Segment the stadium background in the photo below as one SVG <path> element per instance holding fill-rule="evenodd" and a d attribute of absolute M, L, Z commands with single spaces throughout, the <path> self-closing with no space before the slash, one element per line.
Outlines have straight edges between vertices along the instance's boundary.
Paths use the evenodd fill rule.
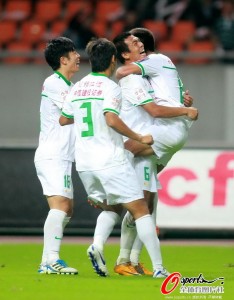
<path fill-rule="evenodd" d="M 44 80 L 51 72 L 50 68 L 44 63 L 40 52 L 35 51 L 35 43 L 27 56 L 25 49 L 19 56 L 29 61 L 25 62 L 4 61 L 17 55 L 19 50 L 12 52 L 7 48 L 8 43 L 1 43 L 0 68 L 0 99 L 1 103 L 0 116 L 0 189 L 1 198 L 0 205 L 0 234 L 41 234 L 44 221 L 48 210 L 46 202 L 43 198 L 40 184 L 36 176 L 33 160 L 34 153 L 38 142 L 39 126 L 39 111 L 41 87 Z M 173 216 L 177 214 L 181 222 L 177 224 L 173 219 L 161 227 L 164 238 L 171 235 L 191 237 L 195 234 L 200 236 L 213 237 L 234 237 L 234 219 L 227 213 L 234 210 L 234 137 L 233 133 L 234 123 L 233 113 L 234 109 L 234 103 L 233 99 L 234 91 L 233 79 L 234 75 L 234 68 L 232 64 L 222 64 L 212 52 L 204 55 L 206 61 L 185 61 L 186 57 L 192 53 L 178 51 L 169 53 L 175 59 L 179 60 L 177 66 L 185 87 L 189 89 L 195 100 L 194 105 L 199 108 L 200 114 L 199 119 L 191 129 L 189 138 L 185 148 L 180 154 L 174 157 L 172 167 L 194 170 L 194 166 L 183 160 L 183 156 L 189 150 L 188 160 L 197 162 L 198 167 L 207 173 L 210 166 L 206 166 L 206 162 L 215 150 L 218 154 L 229 153 L 229 169 L 228 184 L 219 187 L 227 197 L 220 202 L 225 203 L 225 210 L 217 204 L 216 213 L 221 220 L 217 222 L 206 222 L 211 216 L 209 208 L 200 220 L 198 217 L 199 211 L 195 205 L 189 212 L 192 219 L 199 219 L 198 223 L 190 224 L 182 217 L 187 215 L 186 207 L 179 206 L 169 207 Z M 75 189 L 75 212 L 71 223 L 67 229 L 67 233 L 81 235 L 92 234 L 97 216 L 99 211 L 92 208 L 87 204 L 85 192 L 75 171 L 74 172 L 73 181 Z M 82 60 L 80 70 L 73 81 L 77 80 L 89 72 L 89 65 L 81 48 Z M 208 176 L 204 177 L 200 188 L 205 196 L 200 200 L 208 202 L 210 190 L 205 190 L 210 183 Z M 0 1 L 1 17 L 7 1 Z M 185 182 L 181 182 L 175 187 L 175 192 L 183 188 Z M 115 229 L 114 234 L 119 235 L 120 223 Z M 161 211 L 166 211 L 168 205 L 164 203 Z M 18 21 L 20 25 L 27 21 Z M 4 19 L 0 19 L 0 27 Z M 221 171 L 220 176 L 226 178 Z M 190 192 L 189 185 L 186 193 Z M 159 207 L 159 216 L 162 207 Z M 65 1 L 61 1 L 64 7 Z"/>

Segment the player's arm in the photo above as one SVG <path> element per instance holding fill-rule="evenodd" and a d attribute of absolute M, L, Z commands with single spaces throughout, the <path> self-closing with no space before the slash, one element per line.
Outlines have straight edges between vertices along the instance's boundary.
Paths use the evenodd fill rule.
<path fill-rule="evenodd" d="M 62 112 L 62 113 L 59 119 L 59 122 L 61 126 L 73 124 L 74 123 L 74 119 L 73 116 L 69 116 Z"/>
<path fill-rule="evenodd" d="M 134 64 L 133 63 L 123 66 L 119 67 L 116 71 L 116 76 L 117 80 L 119 80 L 124 77 L 131 74 L 137 74 L 141 75 L 142 74 L 141 69 L 137 64 Z"/>
<path fill-rule="evenodd" d="M 158 105 L 156 103 L 152 102 L 148 103 L 147 103 L 142 106 L 152 117 L 157 118 L 169 118 L 182 116 L 186 116 L 193 120 L 196 120 L 198 117 L 198 111 L 196 108 L 192 107 L 170 107 Z"/>
<path fill-rule="evenodd" d="M 143 144 L 131 139 L 128 139 L 124 144 L 125 149 L 127 149 L 129 151 L 135 155 L 133 156 L 146 156 L 153 155 L 155 154 L 151 146 L 149 145 Z"/>
<path fill-rule="evenodd" d="M 118 68 L 116 72 L 116 76 L 117 80 L 120 80 L 122 78 L 131 74 L 136 74 L 140 75 L 142 74 L 142 70 L 138 64 L 127 64 L 129 65 L 122 66 Z M 184 103 L 185 107 L 191 107 L 193 104 L 193 97 L 190 95 L 188 90 L 186 90 L 183 95 Z"/>
<path fill-rule="evenodd" d="M 117 114 L 110 112 L 105 112 L 105 117 L 107 125 L 116 131 L 120 134 L 125 136 L 129 138 L 130 139 L 137 141 L 144 144 L 149 144 L 150 146 L 153 142 L 153 139 L 151 135 L 145 135 L 145 136 L 138 134 L 130 129 L 119 117 Z"/>

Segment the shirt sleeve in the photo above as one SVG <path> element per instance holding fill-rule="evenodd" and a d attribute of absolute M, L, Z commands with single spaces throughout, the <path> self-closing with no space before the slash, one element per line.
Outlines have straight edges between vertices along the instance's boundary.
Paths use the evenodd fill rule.
<path fill-rule="evenodd" d="M 69 96 L 70 95 L 68 95 L 63 104 L 62 112 L 61 114 L 65 117 L 69 119 L 74 118 L 73 108 L 71 100 Z"/>
<path fill-rule="evenodd" d="M 130 76 L 123 77 L 120 81 L 119 83 L 121 87 L 122 93 L 122 98 L 125 100 L 129 101 L 132 105 L 136 106 L 140 106 L 150 102 L 153 102 L 153 90 L 150 84 L 147 79 L 143 78 L 139 75 L 128 75 Z"/>
<path fill-rule="evenodd" d="M 105 93 L 104 97 L 103 106 L 103 112 L 112 112 L 118 115 L 119 115 L 121 107 L 122 101 L 121 94 L 121 90 L 119 86 L 113 81 L 110 80 L 109 87 Z"/>
<path fill-rule="evenodd" d="M 152 77 L 158 75 L 159 71 L 159 66 L 160 68 L 161 63 L 159 59 L 160 58 L 155 55 L 150 55 L 152 56 L 147 57 L 140 61 L 133 63 L 139 66 L 141 70 L 142 76 L 147 76 Z"/>
<path fill-rule="evenodd" d="M 56 105 L 61 110 L 63 106 L 63 104 L 69 91 L 69 88 L 65 85 L 63 81 L 49 78 L 49 80 L 46 80 L 44 83 L 42 90 L 42 96 L 46 97 Z"/>

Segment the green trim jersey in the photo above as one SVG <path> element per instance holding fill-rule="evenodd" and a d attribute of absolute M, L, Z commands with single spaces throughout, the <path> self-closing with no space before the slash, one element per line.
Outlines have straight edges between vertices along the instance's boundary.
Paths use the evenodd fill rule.
<path fill-rule="evenodd" d="M 122 92 L 122 100 L 121 117 L 126 124 L 133 130 L 142 134 L 151 134 L 151 128 L 154 123 L 154 119 L 142 106 L 148 103 L 154 102 L 154 94 L 151 86 L 148 80 L 141 76 L 132 74 L 122 78 L 119 82 L 120 87 Z M 153 156 L 141 157 L 135 157 L 132 163 L 137 174 L 138 179 L 140 184 L 141 184 L 142 190 L 146 190 L 152 192 L 157 192 L 157 183 L 156 179 L 157 175 L 156 156 L 152 155 Z"/>
<path fill-rule="evenodd" d="M 144 133 L 146 128 L 154 124 L 154 118 L 149 115 L 149 113 L 144 110 L 141 106 L 148 103 L 153 102 L 154 96 L 152 88 L 148 80 L 139 75 L 132 75 L 132 74 L 122 78 L 119 82 L 121 88 L 123 101 L 121 111 L 121 117 L 128 126 L 133 130 L 140 133 Z"/>
<path fill-rule="evenodd" d="M 183 106 L 183 95 L 184 91 L 182 82 L 175 66 L 170 59 L 166 56 L 162 54 L 150 54 L 144 59 L 138 62 L 134 62 L 141 68 L 142 76 L 149 76 L 149 80 L 154 90 L 155 95 L 157 104 L 160 105 L 176 107 Z"/>
<path fill-rule="evenodd" d="M 178 107 L 183 106 L 183 86 L 175 66 L 167 56 L 160 54 L 150 54 L 149 56 L 139 62 L 135 62 L 141 69 L 143 77 L 147 76 L 150 83 L 154 91 L 155 98 L 154 99 L 156 104 L 172 107 Z M 188 137 L 188 130 L 191 126 L 193 122 L 186 116 L 179 116 L 181 117 L 167 118 L 154 118 L 154 126 L 151 127 L 150 132 L 154 140 L 152 147 L 158 159 L 158 164 L 166 165 L 173 155 L 183 147 Z"/>
<path fill-rule="evenodd" d="M 74 161 L 74 152 L 75 138 L 74 127 L 73 125 L 65 126 L 60 126 L 59 121 L 60 116 L 63 105 L 66 97 L 71 89 L 73 84 L 69 81 L 61 74 L 59 72 L 55 72 L 55 73 L 48 77 L 44 82 L 42 90 L 40 110 L 40 115 L 41 129 L 39 139 L 39 144 L 35 154 L 35 161 L 38 161 L 48 159 L 59 159 L 71 161 Z"/>
<path fill-rule="evenodd" d="M 87 171 L 104 169 L 120 165 L 128 161 L 125 153 L 122 136 L 106 124 L 104 113 L 109 112 L 119 115 L 122 101 L 121 98 L 121 90 L 118 85 L 103 74 L 95 73 L 90 73 L 74 85 L 66 101 L 62 111 L 62 115 L 68 118 L 74 118 L 76 137 L 76 148 L 75 153 L 76 167 L 77 171 Z"/>

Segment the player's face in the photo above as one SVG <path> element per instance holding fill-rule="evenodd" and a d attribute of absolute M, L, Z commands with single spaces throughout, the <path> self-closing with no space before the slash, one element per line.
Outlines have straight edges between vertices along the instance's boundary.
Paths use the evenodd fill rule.
<path fill-rule="evenodd" d="M 67 62 L 67 66 L 71 73 L 72 72 L 77 72 L 79 70 L 80 60 L 80 56 L 78 52 L 77 51 L 73 51 L 69 53 L 69 56 Z"/>
<path fill-rule="evenodd" d="M 132 62 L 137 61 L 142 59 L 146 56 L 143 43 L 141 42 L 139 38 L 132 35 L 125 39 L 125 43 L 127 44 L 129 51 L 128 56 L 129 54 L 129 61 Z"/>

